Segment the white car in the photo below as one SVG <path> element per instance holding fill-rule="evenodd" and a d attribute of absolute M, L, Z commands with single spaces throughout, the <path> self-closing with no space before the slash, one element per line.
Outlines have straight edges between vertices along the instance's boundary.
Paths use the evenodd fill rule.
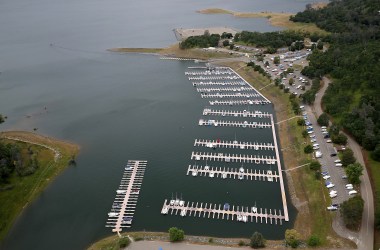
<path fill-rule="evenodd" d="M 331 143 L 333 141 L 331 139 L 327 139 L 326 142 L 327 143 Z"/>
<path fill-rule="evenodd" d="M 308 137 L 313 138 L 315 138 L 315 136 L 316 135 L 312 134 Z"/>
<path fill-rule="evenodd" d="M 319 151 L 316 151 L 315 154 L 316 159 L 317 158 L 321 158 L 323 154 Z"/>
<path fill-rule="evenodd" d="M 328 127 L 324 126 L 321 126 L 321 129 L 326 129 Z"/>
<path fill-rule="evenodd" d="M 335 163 L 341 163 L 341 161 L 342 160 L 338 159 L 333 162 Z"/>
<path fill-rule="evenodd" d="M 312 139 L 311 140 L 312 143 L 318 141 L 314 138 Z"/>
<path fill-rule="evenodd" d="M 357 191 L 356 190 L 352 190 L 348 192 L 349 195 L 353 195 L 357 194 Z"/>
<path fill-rule="evenodd" d="M 318 146 L 313 146 L 313 150 L 317 150 L 321 147 Z"/>
<path fill-rule="evenodd" d="M 332 183 L 330 183 L 325 187 L 329 188 L 333 188 L 335 185 Z"/>
<path fill-rule="evenodd" d="M 328 209 L 326 210 L 330 211 L 334 211 L 338 209 L 336 206 L 330 206 L 326 208 Z"/>
<path fill-rule="evenodd" d="M 335 166 L 338 167 L 342 167 L 342 164 L 340 163 L 336 163 Z"/>
<path fill-rule="evenodd" d="M 346 184 L 345 186 L 347 187 L 348 186 L 353 186 L 353 184 Z"/>
<path fill-rule="evenodd" d="M 322 177 L 324 178 L 322 179 L 326 180 L 330 178 L 332 176 L 326 175 Z"/>
<path fill-rule="evenodd" d="M 334 198 L 338 196 L 336 195 L 338 194 L 334 193 L 329 195 L 331 197 L 329 198 Z"/>
<path fill-rule="evenodd" d="M 320 146 L 318 145 L 320 144 L 316 143 L 311 146 L 315 147 Z"/>
<path fill-rule="evenodd" d="M 348 190 L 352 190 L 353 188 L 353 186 L 346 186 L 347 191 Z"/>
<path fill-rule="evenodd" d="M 313 134 L 315 132 L 313 131 L 308 131 L 308 134 Z"/>

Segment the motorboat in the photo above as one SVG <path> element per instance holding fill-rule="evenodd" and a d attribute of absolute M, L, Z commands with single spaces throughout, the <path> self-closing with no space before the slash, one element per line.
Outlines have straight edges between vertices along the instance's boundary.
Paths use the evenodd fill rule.
<path fill-rule="evenodd" d="M 251 208 L 252 213 L 257 213 L 257 207 L 255 206 Z"/>
<path fill-rule="evenodd" d="M 112 217 L 116 217 L 120 214 L 115 212 L 111 212 L 107 214 L 109 215 L 107 216 Z"/>
<path fill-rule="evenodd" d="M 186 209 L 182 209 L 180 215 L 182 217 L 186 216 L 187 210 Z"/>
<path fill-rule="evenodd" d="M 240 173 L 244 173 L 244 168 L 242 167 L 240 167 L 239 170 Z"/>
<path fill-rule="evenodd" d="M 227 173 L 223 173 L 222 176 L 223 179 L 226 179 L 227 177 Z"/>
<path fill-rule="evenodd" d="M 214 172 L 212 170 L 209 174 L 209 177 L 212 178 L 214 177 Z"/>
<path fill-rule="evenodd" d="M 223 207 L 224 210 L 227 211 L 231 208 L 230 207 L 229 203 L 225 203 Z"/>
<path fill-rule="evenodd" d="M 225 162 L 230 162 L 231 158 L 230 160 L 230 157 L 226 157 L 225 160 Z"/>
<path fill-rule="evenodd" d="M 197 161 L 201 160 L 201 158 L 198 154 L 196 157 L 195 155 L 195 160 Z"/>
<path fill-rule="evenodd" d="M 244 176 L 241 172 L 238 176 L 239 181 L 240 180 L 243 180 L 244 178 Z"/>
<path fill-rule="evenodd" d="M 197 170 L 192 170 L 192 176 L 195 176 L 193 177 L 197 176 Z"/>
<path fill-rule="evenodd" d="M 170 201 L 170 205 L 173 206 L 175 202 L 175 200 L 173 199 L 171 200 Z"/>
<path fill-rule="evenodd" d="M 209 170 L 209 166 L 207 165 L 205 165 L 204 170 L 208 171 Z"/>
<path fill-rule="evenodd" d="M 162 209 L 161 214 L 167 214 L 168 212 L 168 207 L 167 208 L 166 206 Z"/>
<path fill-rule="evenodd" d="M 116 193 L 119 194 L 124 194 L 128 191 L 126 190 L 116 190 Z"/>

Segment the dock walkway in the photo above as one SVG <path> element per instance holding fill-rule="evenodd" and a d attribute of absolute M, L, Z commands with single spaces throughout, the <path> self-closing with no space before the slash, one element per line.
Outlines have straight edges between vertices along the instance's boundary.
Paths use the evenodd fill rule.
<path fill-rule="evenodd" d="M 260 95 L 256 93 L 252 92 L 242 92 L 244 93 L 238 92 L 240 93 L 214 93 L 216 94 L 201 93 L 201 98 L 245 98 L 256 97 L 260 97 Z"/>
<path fill-rule="evenodd" d="M 213 120 L 208 120 L 200 119 L 198 125 L 201 126 L 213 126 L 218 127 L 218 126 L 222 127 L 226 126 L 227 127 L 233 127 L 252 128 L 260 128 L 258 129 L 267 128 L 271 128 L 272 125 L 270 123 L 260 122 L 250 122 L 246 121 L 242 122 L 233 121 Z"/>
<path fill-rule="evenodd" d="M 122 228 L 127 228 L 131 227 L 132 222 L 134 213 L 136 208 L 138 196 L 140 192 L 142 181 L 147 163 L 147 161 L 135 160 L 129 160 L 125 168 L 121 183 L 120 182 L 119 188 L 116 192 L 117 194 L 110 213 L 108 215 L 109 217 L 107 221 L 106 227 L 111 227 L 113 232 L 120 233 L 122 230 Z"/>
<path fill-rule="evenodd" d="M 248 111 L 246 110 L 242 111 L 222 110 L 205 109 L 204 108 L 203 113 L 204 116 L 208 115 L 215 116 L 227 116 L 242 117 L 261 118 L 270 118 L 271 116 L 271 114 L 267 112 L 255 111 Z"/>
<path fill-rule="evenodd" d="M 274 171 L 268 170 L 244 169 L 243 167 L 239 168 L 219 167 L 204 166 L 192 165 L 188 165 L 187 175 L 191 174 L 193 176 L 200 176 L 214 178 L 214 177 L 218 178 L 227 179 L 227 178 L 243 180 L 256 180 L 273 182 L 273 181 L 277 182 L 280 176 Z"/>
<path fill-rule="evenodd" d="M 263 105 L 271 103 L 264 100 L 254 99 L 255 100 L 248 99 L 246 100 L 219 100 L 209 101 L 209 104 L 212 105 L 231 105 L 229 106 L 238 105 Z"/>
<path fill-rule="evenodd" d="M 194 146 L 198 146 L 212 148 L 226 148 L 243 149 L 264 150 L 274 150 L 274 147 L 272 143 L 265 143 L 251 142 L 231 141 L 217 140 L 213 140 L 195 139 Z"/>
<path fill-rule="evenodd" d="M 265 164 L 276 164 L 277 160 L 275 157 L 267 156 L 246 155 L 244 154 L 215 153 L 209 152 L 192 152 L 191 159 L 192 160 L 197 160 L 195 161 L 203 160 L 214 161 L 235 162 L 246 163 Z"/>
<path fill-rule="evenodd" d="M 186 202 L 182 200 L 183 206 L 172 204 L 175 202 L 165 200 L 161 212 L 161 214 L 179 215 L 183 217 L 188 216 L 200 217 L 212 219 L 223 219 L 241 222 L 245 223 L 248 222 L 278 224 L 282 225 L 282 220 L 289 221 L 284 215 L 283 217 L 281 210 L 261 208 L 259 210 L 257 207 L 235 206 L 229 206 L 228 209 L 224 206 L 226 205 L 208 203 L 192 202 Z"/>

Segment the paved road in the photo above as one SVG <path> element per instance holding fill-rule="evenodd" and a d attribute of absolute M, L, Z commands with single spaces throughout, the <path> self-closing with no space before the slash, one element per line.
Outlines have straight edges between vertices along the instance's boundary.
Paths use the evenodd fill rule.
<path fill-rule="evenodd" d="M 368 173 L 364 167 L 363 174 L 361 180 L 360 191 L 365 202 L 364 205 L 363 218 L 360 232 L 357 234 L 350 231 L 341 226 L 339 222 L 341 222 L 340 217 L 334 222 L 334 230 L 340 235 L 351 239 L 355 241 L 358 245 L 358 249 L 365 250 L 372 250 L 374 241 L 374 205 L 372 189 L 369 178 Z M 321 88 L 316 97 L 313 108 L 315 113 L 319 116 L 322 112 L 321 104 L 321 100 L 330 82 L 329 78 L 323 77 L 324 84 L 325 85 Z M 360 164 L 365 165 L 360 145 L 352 138 L 348 135 L 346 135 L 348 138 L 348 146 L 352 149 L 357 160 Z"/>
<path fill-rule="evenodd" d="M 159 249 L 166 250 L 236 250 L 240 249 L 241 250 L 241 248 L 228 247 L 217 246 L 203 245 L 199 245 L 184 243 L 172 243 L 168 242 L 148 241 L 136 241 L 138 242 L 134 242 L 127 248 L 125 249 L 132 250 L 161 250 Z"/>

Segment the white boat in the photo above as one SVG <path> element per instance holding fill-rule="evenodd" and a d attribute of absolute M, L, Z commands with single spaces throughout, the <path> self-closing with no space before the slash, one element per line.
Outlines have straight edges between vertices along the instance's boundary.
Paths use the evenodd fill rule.
<path fill-rule="evenodd" d="M 192 170 L 192 176 L 195 176 L 193 177 L 197 176 L 197 170 Z"/>
<path fill-rule="evenodd" d="M 168 212 L 168 208 L 166 206 L 162 209 L 161 214 L 167 214 Z"/>
<path fill-rule="evenodd" d="M 225 160 L 225 162 L 230 162 L 230 157 L 226 157 Z"/>
<path fill-rule="evenodd" d="M 179 205 L 180 206 L 184 206 L 185 202 L 186 201 L 180 200 Z"/>
<path fill-rule="evenodd" d="M 242 215 L 238 214 L 237 217 L 237 221 L 242 221 Z"/>
<path fill-rule="evenodd" d="M 119 194 L 124 194 L 128 191 L 126 190 L 116 190 L 116 193 Z"/>
<path fill-rule="evenodd" d="M 248 217 L 245 215 L 242 216 L 242 221 L 246 223 L 248 221 Z"/>
<path fill-rule="evenodd" d="M 173 199 L 171 200 L 170 201 L 170 205 L 173 206 L 175 202 L 175 200 Z"/>
<path fill-rule="evenodd" d="M 199 120 L 199 125 L 203 125 L 204 124 L 204 120 L 202 119 Z"/>
<path fill-rule="evenodd" d="M 204 170 L 208 171 L 209 170 L 209 166 L 207 165 L 205 165 Z"/>
<path fill-rule="evenodd" d="M 186 216 L 187 210 L 186 209 L 182 209 L 180 215 L 181 216 L 183 217 Z"/>
<path fill-rule="evenodd" d="M 199 161 L 201 158 L 198 154 L 195 158 L 196 161 Z"/>
<path fill-rule="evenodd" d="M 223 173 L 222 176 L 223 179 L 226 179 L 227 177 L 227 173 Z"/>
<path fill-rule="evenodd" d="M 238 177 L 239 180 L 243 180 L 244 179 L 244 175 L 243 174 L 239 174 Z"/>
<path fill-rule="evenodd" d="M 120 214 L 119 213 L 111 212 L 107 214 L 109 215 L 107 216 L 112 217 L 116 217 Z"/>
<path fill-rule="evenodd" d="M 253 206 L 251 210 L 252 212 L 253 213 L 257 213 L 257 207 L 255 206 L 254 207 Z"/>
<path fill-rule="evenodd" d="M 240 145 L 240 149 L 245 149 L 245 146 L 244 145 Z"/>
<path fill-rule="evenodd" d="M 212 170 L 209 174 L 209 177 L 212 178 L 214 177 L 214 172 Z"/>
<path fill-rule="evenodd" d="M 174 201 L 174 205 L 177 206 L 179 205 L 180 201 L 178 198 Z"/>
<path fill-rule="evenodd" d="M 240 167 L 239 170 L 240 173 L 244 173 L 244 168 L 242 167 Z"/>

